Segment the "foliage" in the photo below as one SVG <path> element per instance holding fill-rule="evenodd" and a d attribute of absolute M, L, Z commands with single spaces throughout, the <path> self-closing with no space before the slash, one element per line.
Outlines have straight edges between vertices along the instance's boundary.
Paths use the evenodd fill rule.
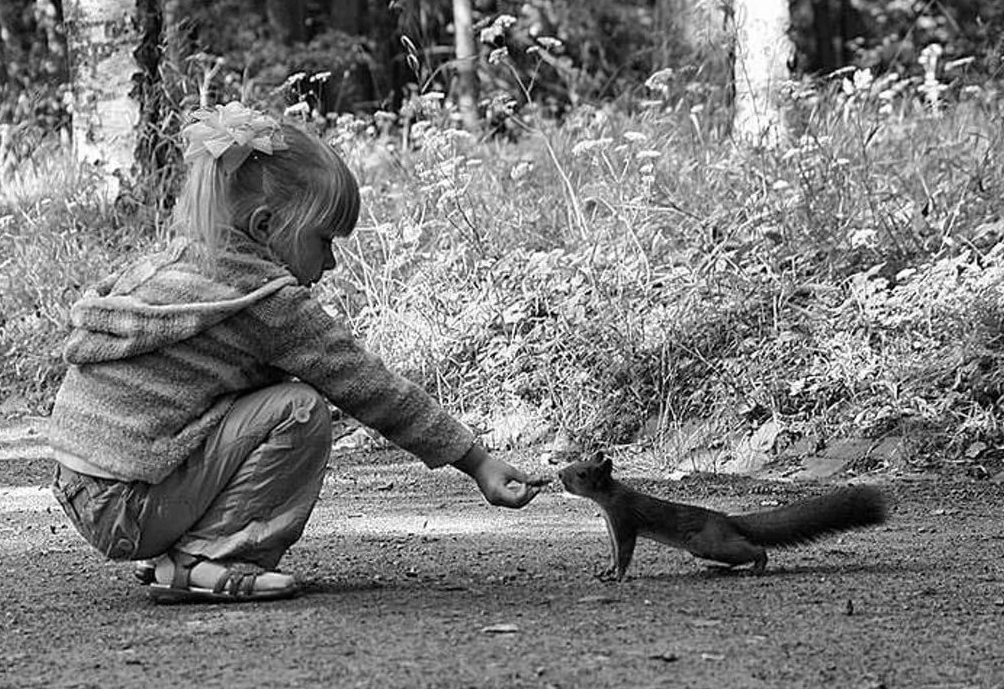
<path fill-rule="evenodd" d="M 5 363 L 0 371 L 0 401 L 20 396 L 23 406 L 40 412 L 48 408 L 65 370 L 61 357 L 61 344 L 66 334 L 69 306 L 82 295 L 83 289 L 140 251 L 163 239 L 152 227 L 154 219 L 135 207 L 124 209 L 102 204 L 94 190 L 99 187 L 99 175 L 71 161 L 64 150 L 52 146 L 36 151 L 34 158 L 6 179 L 0 193 L 0 292 L 5 296 L 0 309 L 0 355 Z"/>
<path fill-rule="evenodd" d="M 343 249 L 341 280 L 328 286 L 325 297 L 345 309 L 373 347 L 436 390 L 452 406 L 476 416 L 500 408 L 535 408 L 557 428 L 589 444 L 627 443 L 653 418 L 666 436 L 692 419 L 715 419 L 732 428 L 774 419 L 795 437 L 902 434 L 915 438 L 921 452 L 960 452 L 972 442 L 1000 439 L 1002 306 L 999 204 L 1002 186 L 1000 99 L 993 89 L 970 89 L 961 102 L 946 102 L 924 77 L 875 79 L 864 69 L 829 81 L 804 83 L 791 94 L 800 116 L 800 139 L 781 151 L 746 150 L 706 138 L 697 116 L 660 101 L 635 115 L 585 106 L 572 111 L 562 127 L 524 120 L 527 136 L 515 145 L 480 144 L 433 113 L 442 98 L 425 98 L 426 121 L 413 129 L 416 151 L 386 159 L 388 141 L 351 118 L 341 120 L 337 137 L 360 169 L 371 218 Z"/>
<path fill-rule="evenodd" d="M 327 307 L 343 312 L 370 346 L 468 418 L 489 423 L 498 409 L 531 408 L 552 429 L 593 445 L 626 443 L 642 437 L 671 448 L 674 432 L 694 420 L 712 420 L 718 429 L 752 429 L 770 419 L 791 439 L 890 434 L 914 437 L 921 457 L 960 456 L 975 442 L 999 445 L 1004 313 L 1001 297 L 1002 102 L 994 81 L 975 82 L 970 67 L 948 48 L 928 46 L 901 73 L 863 67 L 791 84 L 795 139 L 781 150 L 740 148 L 724 137 L 708 92 L 684 70 L 664 69 L 633 85 L 639 99 L 631 103 L 593 105 L 609 53 L 584 51 L 574 43 L 604 24 L 585 12 L 567 20 L 585 27 L 546 42 L 524 15 L 482 23 L 482 44 L 486 106 L 509 137 L 481 138 L 452 128 L 456 118 L 432 50 L 414 45 L 405 51 L 416 84 L 401 111 L 318 118 L 355 170 L 364 196 L 364 213 L 356 235 L 339 245 L 339 274 L 317 288 Z M 140 204 L 101 205 L 87 172 L 67 163 L 62 150 L 42 148 L 34 161 L 5 181 L 0 201 L 0 290 L 8 296 L 0 314 L 0 396 L 18 392 L 43 411 L 63 371 L 58 349 L 67 307 L 94 278 L 165 239 L 160 210 Z M 220 99 L 250 91 L 276 111 L 287 87 L 311 98 L 314 72 L 278 83 L 286 69 L 352 45 L 348 38 L 318 30 L 297 53 L 285 52 L 249 17 L 238 29 L 246 53 L 208 53 L 192 55 L 168 100 L 178 109 L 192 104 L 201 83 L 212 83 Z"/>
<path fill-rule="evenodd" d="M 0 110 L 0 167 L 29 157 L 45 137 L 69 127 L 67 105 L 69 90 L 63 30 L 57 4 L 49 0 L 6 0 L 0 6 Z"/>

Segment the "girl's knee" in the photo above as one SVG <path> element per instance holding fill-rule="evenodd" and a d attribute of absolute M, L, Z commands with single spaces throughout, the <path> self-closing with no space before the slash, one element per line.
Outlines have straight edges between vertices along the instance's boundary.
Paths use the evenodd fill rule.
<path fill-rule="evenodd" d="M 325 397 L 311 386 L 303 383 L 287 383 L 282 385 L 280 393 L 288 405 L 291 419 L 304 426 L 304 430 L 312 434 L 326 434 L 330 439 L 331 433 L 331 412 Z"/>

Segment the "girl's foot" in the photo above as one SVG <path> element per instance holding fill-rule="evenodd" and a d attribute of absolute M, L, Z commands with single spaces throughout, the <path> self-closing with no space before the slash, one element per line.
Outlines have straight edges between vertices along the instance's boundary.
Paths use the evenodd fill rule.
<path fill-rule="evenodd" d="M 214 602 L 268 600 L 291 597 L 300 591 L 294 576 L 272 571 L 266 571 L 260 567 L 244 563 L 225 563 L 204 559 L 174 550 L 155 559 L 155 581 L 149 585 L 150 596 L 157 602 L 167 603 L 178 602 Z"/>

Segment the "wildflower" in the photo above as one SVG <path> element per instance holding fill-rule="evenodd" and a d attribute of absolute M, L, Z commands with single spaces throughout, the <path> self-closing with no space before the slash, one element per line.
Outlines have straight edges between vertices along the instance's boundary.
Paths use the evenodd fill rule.
<path fill-rule="evenodd" d="M 504 34 L 504 30 L 500 27 L 493 25 L 491 25 L 483 29 L 482 29 L 479 36 L 479 40 L 483 43 L 489 45 L 495 45 L 498 40 L 501 39 Z"/>
<path fill-rule="evenodd" d="M 556 38 L 549 36 L 538 36 L 536 39 L 537 43 L 543 48 L 548 51 L 555 52 L 560 51 L 563 47 L 562 41 Z"/>
<path fill-rule="evenodd" d="M 500 14 L 493 22 L 493 26 L 498 26 L 504 29 L 507 29 L 516 24 L 517 20 L 514 16 L 507 14 Z"/>
<path fill-rule="evenodd" d="M 937 75 L 937 67 L 938 61 L 943 52 L 942 46 L 937 43 L 932 43 L 923 49 L 918 59 L 918 63 L 924 68 L 924 81 L 918 88 L 927 103 L 934 108 L 938 107 L 941 94 L 947 87 L 939 82 Z"/>
<path fill-rule="evenodd" d="M 461 129 L 449 129 L 444 132 L 444 137 L 454 143 L 461 144 L 474 143 L 475 138 L 471 133 Z"/>
<path fill-rule="evenodd" d="M 851 233 L 849 240 L 852 248 L 875 248 L 878 244 L 878 236 L 876 230 L 869 228 L 860 228 Z"/>
<path fill-rule="evenodd" d="M 580 141 L 574 145 L 571 152 L 573 156 L 578 157 L 587 155 L 598 149 L 604 148 L 612 143 L 612 139 L 607 137 L 596 139 L 588 139 Z"/>
<path fill-rule="evenodd" d="M 842 82 L 842 87 L 845 94 L 849 96 L 856 94 L 867 93 L 873 83 L 874 79 L 870 68 L 856 70 L 853 75 L 852 79 L 844 78 Z"/>
<path fill-rule="evenodd" d="M 666 68 L 653 73 L 645 82 L 645 86 L 650 89 L 661 93 L 668 96 L 669 88 L 675 76 L 674 70 L 670 68 Z"/>
<path fill-rule="evenodd" d="M 302 101 L 287 107 L 284 111 L 284 115 L 287 116 L 303 115 L 305 116 L 309 114 L 310 108 L 306 101 Z"/>
<path fill-rule="evenodd" d="M 510 171 L 510 178 L 514 181 L 518 181 L 526 177 L 533 170 L 533 161 L 522 160 L 513 167 Z"/>
<path fill-rule="evenodd" d="M 647 140 L 647 135 L 643 133 L 634 131 L 628 131 L 623 133 L 623 137 L 627 140 L 632 143 L 639 143 Z"/>
<path fill-rule="evenodd" d="M 662 153 L 658 151 L 649 149 L 639 151 L 635 154 L 635 158 L 639 160 L 644 160 L 649 159 L 658 158 L 662 157 Z"/>
<path fill-rule="evenodd" d="M 508 57 L 508 49 L 504 47 L 493 49 L 490 53 L 488 59 L 489 64 L 496 65 L 500 63 Z"/>

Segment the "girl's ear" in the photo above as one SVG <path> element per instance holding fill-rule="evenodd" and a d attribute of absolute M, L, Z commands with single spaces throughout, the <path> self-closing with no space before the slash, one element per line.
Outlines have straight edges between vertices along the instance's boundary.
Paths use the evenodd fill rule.
<path fill-rule="evenodd" d="M 269 236 L 269 226 L 272 215 L 270 210 L 265 206 L 259 206 L 252 212 L 248 222 L 248 233 L 254 240 L 264 245 L 267 245 Z"/>

